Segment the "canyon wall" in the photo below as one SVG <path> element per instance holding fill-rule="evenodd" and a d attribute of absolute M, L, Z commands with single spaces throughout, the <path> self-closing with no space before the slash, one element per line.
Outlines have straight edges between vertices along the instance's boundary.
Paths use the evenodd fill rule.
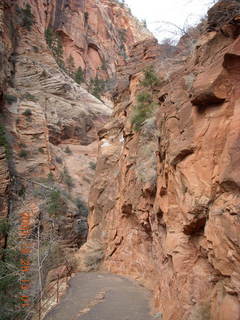
<path fill-rule="evenodd" d="M 194 320 L 198 319 L 227 320 L 240 320 L 240 248 L 240 229 L 239 210 L 240 206 L 239 153 L 239 103 L 240 45 L 238 24 L 224 22 L 220 27 L 216 25 L 196 39 L 188 56 L 177 55 L 171 59 L 163 61 L 159 53 L 159 45 L 153 40 L 139 42 L 132 47 L 128 64 L 118 68 L 119 83 L 114 98 L 114 113 L 111 119 L 99 132 L 99 150 L 96 176 L 91 189 L 89 204 L 90 209 L 88 241 L 77 254 L 79 270 L 91 270 L 96 268 L 133 277 L 153 291 L 153 308 L 161 314 L 164 320 Z M 138 131 L 133 129 L 132 116 L 137 97 L 143 90 L 141 83 L 144 76 L 143 69 L 152 65 L 160 81 L 153 89 L 154 100 L 156 104 L 154 114 L 146 120 Z M 208 14 L 210 18 L 215 14 L 222 16 L 218 6 Z M 239 2 L 231 1 L 237 8 L 239 13 Z"/>
<path fill-rule="evenodd" d="M 95 172 L 95 165 L 97 153 L 97 132 L 107 120 L 112 112 L 111 108 L 87 92 L 85 82 L 81 87 L 69 73 L 67 69 L 69 57 L 73 58 L 74 72 L 80 66 L 85 73 L 84 82 L 97 77 L 116 81 L 116 66 L 120 61 L 124 64 L 130 46 L 134 41 L 152 36 L 131 14 L 127 8 L 114 1 L 31 1 L 27 2 L 19 0 L 10 2 L 6 1 L 1 4 L 0 12 L 2 41 L 1 42 L 1 115 L 2 135 L 7 141 L 9 152 L 9 159 L 15 188 L 24 190 L 25 197 L 23 207 L 33 206 L 34 216 L 38 216 L 42 199 L 36 199 L 36 195 L 32 194 L 33 185 L 38 186 L 35 182 L 39 183 L 43 182 L 50 187 L 55 184 L 62 190 L 67 189 L 71 199 L 67 203 L 66 215 L 71 223 L 67 230 L 72 230 L 73 226 L 79 219 L 78 212 L 78 206 L 84 210 L 84 220 L 86 233 L 86 208 L 82 208 L 88 200 L 89 189 Z M 57 41 L 57 47 L 50 47 L 46 33 L 50 27 L 54 35 L 52 41 Z M 16 203 L 16 211 L 23 210 L 21 203 L 22 199 Z M 14 195 L 19 194 L 19 190 L 15 190 Z M 104 70 L 99 68 L 104 63 Z M 59 59 L 64 62 L 59 64 Z M 77 219 L 72 218 L 77 215 Z M 118 35 L 122 32 L 123 36 Z"/>
<path fill-rule="evenodd" d="M 88 230 L 87 221 L 88 210 L 87 205 L 90 186 L 95 174 L 97 151 L 97 132 L 108 120 L 112 112 L 112 108 L 102 102 L 107 97 L 108 103 L 111 97 L 109 91 L 116 86 L 116 67 L 118 63 L 125 65 L 131 43 L 153 36 L 131 14 L 127 8 L 114 1 L 66 1 L 24 1 L 17 1 L 2 1 L 0 5 L 0 132 L 0 248 L 8 249 L 18 241 L 17 227 L 21 213 L 26 212 L 30 217 L 32 233 L 30 239 L 35 249 L 35 255 L 31 257 L 33 262 L 32 269 L 36 271 L 32 278 L 33 288 L 30 294 L 34 297 L 38 295 L 36 275 L 38 266 L 36 261 L 37 243 L 40 237 L 43 264 L 42 269 L 43 284 L 49 271 L 67 263 L 72 269 L 74 264 L 71 254 L 85 242 Z M 108 82 L 107 93 L 102 96 L 102 101 L 88 92 L 90 82 L 98 79 Z M 80 81 L 77 81 L 75 75 L 80 66 Z"/>

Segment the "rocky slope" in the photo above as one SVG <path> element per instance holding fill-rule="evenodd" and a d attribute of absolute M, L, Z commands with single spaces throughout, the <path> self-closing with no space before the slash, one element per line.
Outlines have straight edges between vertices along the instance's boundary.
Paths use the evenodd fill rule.
<path fill-rule="evenodd" d="M 77 255 L 79 263 L 79 270 L 95 269 L 99 264 L 103 270 L 132 276 L 151 289 L 154 297 L 153 307 L 161 313 L 164 320 L 194 320 L 198 319 L 227 320 L 240 320 L 240 277 L 239 264 L 240 260 L 239 179 L 239 76 L 240 54 L 239 28 L 235 12 L 239 13 L 239 2 L 229 1 L 230 9 L 221 11 L 222 1 L 209 12 L 209 30 L 198 38 L 189 57 L 175 56 L 170 62 L 171 68 L 166 68 L 167 61 L 163 62 L 159 54 L 159 47 L 154 41 L 140 42 L 134 46 L 130 54 L 129 64 L 118 69 L 120 81 L 115 96 L 114 116 L 99 133 L 99 151 L 96 176 L 90 194 L 89 234 L 87 243 L 82 247 Z M 157 105 L 153 116 L 144 122 L 139 132 L 133 130 L 131 119 L 137 95 L 143 90 L 140 81 L 143 77 L 143 69 L 148 65 L 152 65 L 161 82 L 153 88 L 154 101 Z M 226 12 L 231 13 L 231 5 L 235 8 L 234 14 L 222 19 Z"/>

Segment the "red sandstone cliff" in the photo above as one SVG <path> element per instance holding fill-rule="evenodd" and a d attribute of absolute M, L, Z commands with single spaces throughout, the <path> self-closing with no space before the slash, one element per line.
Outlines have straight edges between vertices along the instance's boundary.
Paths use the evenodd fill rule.
<path fill-rule="evenodd" d="M 0 197 L 0 222 L 0 247 L 6 247 L 6 233 L 1 231 L 7 217 L 10 228 L 11 243 L 15 243 L 20 212 L 28 212 L 31 218 L 32 233 L 31 238 L 37 252 L 36 228 L 41 228 L 42 258 L 46 262 L 42 269 L 43 282 L 49 269 L 65 264 L 67 260 L 71 260 L 71 254 L 86 240 L 87 228 L 87 204 L 89 191 L 95 172 L 97 149 L 97 131 L 106 123 L 112 112 L 111 108 L 88 92 L 90 80 L 103 79 L 108 81 L 108 91 L 116 85 L 116 66 L 120 61 L 123 65 L 128 54 L 129 47 L 133 42 L 152 36 L 130 13 L 128 9 L 113 1 L 61 1 L 3 1 L 0 5 L 0 33 L 1 37 L 0 48 L 0 117 L 0 182 L 1 186 Z M 84 76 L 80 85 L 75 80 L 75 74 L 80 66 Z M 38 291 L 35 277 L 33 281 L 33 295 Z M 36 271 L 36 257 L 32 256 L 33 267 Z M 51 252 L 56 244 L 61 253 L 57 255 L 55 249 Z M 67 261 L 73 266 L 73 262 Z"/>
<path fill-rule="evenodd" d="M 239 175 L 239 92 L 240 45 L 238 23 L 227 24 L 228 20 L 221 20 L 221 24 L 217 31 L 206 32 L 198 38 L 190 56 L 184 58 L 179 55 L 164 63 L 159 55 L 159 47 L 154 41 L 137 43 L 130 52 L 131 60 L 127 66 L 117 69 L 122 78 L 115 96 L 114 114 L 111 120 L 99 133 L 99 151 L 96 176 L 90 194 L 89 238 L 77 256 L 79 260 L 79 269 L 84 270 L 94 269 L 101 261 L 101 268 L 108 271 L 133 276 L 152 290 L 154 298 L 154 306 L 163 316 L 164 320 L 194 319 L 231 320 L 240 320 L 240 264 Z M 140 132 L 134 132 L 131 123 L 131 118 L 137 95 L 142 90 L 140 82 L 143 76 L 143 68 L 152 64 L 161 82 L 153 91 L 157 105 L 154 115 L 143 123 Z M 218 17 L 225 13 L 217 7 L 209 13 L 209 20 L 216 11 Z M 230 1 L 239 10 L 239 5 L 234 1 Z"/>

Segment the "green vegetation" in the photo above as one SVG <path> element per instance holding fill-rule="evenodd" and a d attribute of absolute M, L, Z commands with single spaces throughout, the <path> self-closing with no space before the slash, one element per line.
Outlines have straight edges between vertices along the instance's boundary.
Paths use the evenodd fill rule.
<path fill-rule="evenodd" d="M 67 206 L 66 205 L 65 201 L 62 196 L 59 190 L 54 190 L 49 194 L 49 198 L 47 202 L 47 210 L 49 214 L 53 216 L 62 215 L 66 213 Z"/>
<path fill-rule="evenodd" d="M 2 257 L 0 261 L 0 294 L 1 316 L 1 320 L 23 319 L 23 308 L 21 307 L 21 303 L 19 297 L 21 291 L 19 278 L 20 262 L 21 256 L 19 251 L 15 249 L 0 249 L 0 256 Z"/>
<path fill-rule="evenodd" d="M 45 30 L 45 37 L 47 44 L 49 48 L 52 52 L 55 59 L 60 68 L 65 69 L 65 67 L 63 59 L 63 51 L 62 40 L 59 34 L 57 34 L 50 26 L 49 28 Z"/>
<path fill-rule="evenodd" d="M 70 154 L 72 154 L 72 152 L 70 148 L 69 147 L 68 145 L 65 149 L 65 153 Z"/>
<path fill-rule="evenodd" d="M 137 96 L 137 104 L 134 110 L 132 118 L 133 129 L 136 131 L 139 131 L 141 127 L 145 120 L 151 117 L 154 107 L 154 106 L 151 95 L 148 93 L 143 93 L 145 92 L 141 93 Z"/>
<path fill-rule="evenodd" d="M 79 198 L 78 197 L 75 201 L 77 207 L 79 211 L 79 214 L 83 216 L 88 216 L 88 210 L 87 206 L 84 201 L 83 201 Z"/>
<path fill-rule="evenodd" d="M 91 161 L 89 164 L 89 166 L 92 170 L 96 170 L 96 163 Z"/>
<path fill-rule="evenodd" d="M 26 109 L 22 114 L 27 117 L 29 117 L 33 114 L 32 113 L 31 109 Z"/>
<path fill-rule="evenodd" d="M 75 68 L 74 60 L 71 54 L 67 59 L 67 71 L 70 77 L 71 76 L 75 81 L 74 77 L 75 79 L 75 72 L 74 74 Z"/>
<path fill-rule="evenodd" d="M 6 155 L 9 156 L 10 149 L 9 148 L 9 144 L 7 140 L 5 130 L 3 126 L 3 125 L 0 124 L 0 146 L 4 147 Z"/>
<path fill-rule="evenodd" d="M 144 78 L 141 82 L 141 85 L 146 88 L 153 90 L 156 85 L 157 87 L 160 83 L 160 81 L 154 70 L 153 66 L 149 66 L 151 67 L 146 68 L 144 72 Z"/>
<path fill-rule="evenodd" d="M 73 57 L 70 55 L 67 60 L 67 66 L 66 71 L 71 78 L 77 82 L 75 83 L 82 84 L 80 83 L 84 82 L 84 72 L 81 66 L 76 70 Z"/>
<path fill-rule="evenodd" d="M 125 43 L 126 41 L 127 31 L 124 29 L 120 29 L 119 32 L 119 36 L 122 43 Z"/>
<path fill-rule="evenodd" d="M 8 219 L 0 218 L 0 236 L 4 236 L 3 237 L 7 235 L 9 230 L 9 222 L 6 220 Z"/>
<path fill-rule="evenodd" d="M 52 27 L 51 29 L 50 27 L 46 29 L 45 32 L 45 39 L 49 48 L 52 48 L 53 43 L 54 33 L 52 29 Z"/>
<path fill-rule="evenodd" d="M 32 26 L 35 24 L 35 18 L 33 14 L 32 15 L 31 6 L 28 4 L 26 4 L 25 8 L 21 8 L 17 7 L 17 13 L 20 17 L 21 21 L 21 26 L 25 28 L 29 31 L 31 31 Z"/>
<path fill-rule="evenodd" d="M 88 24 L 89 17 L 89 13 L 87 12 L 85 12 L 84 15 L 85 24 Z"/>
<path fill-rule="evenodd" d="M 147 28 L 147 23 L 145 19 L 144 20 L 143 18 L 142 23 L 145 28 Z"/>
<path fill-rule="evenodd" d="M 3 97 L 5 102 L 9 104 L 13 104 L 13 103 L 17 102 L 17 97 L 12 95 L 5 94 Z"/>
<path fill-rule="evenodd" d="M 76 72 L 75 75 L 75 80 L 78 84 L 82 84 L 80 83 L 84 82 L 84 73 L 81 67 L 79 67 Z"/>
<path fill-rule="evenodd" d="M 147 68 L 144 72 L 144 78 L 140 83 L 141 86 L 145 88 L 145 91 L 142 91 L 137 97 L 137 104 L 134 108 L 131 121 L 133 126 L 134 131 L 138 131 L 140 130 L 142 125 L 145 121 L 146 120 L 152 116 L 154 109 L 155 106 L 153 94 L 154 87 L 155 87 L 160 84 L 160 80 L 159 79 L 155 73 L 153 68 L 152 66 Z"/>
<path fill-rule="evenodd" d="M 51 171 L 48 175 L 47 181 L 49 182 L 47 183 L 52 183 L 54 180 L 54 176 L 52 172 Z"/>
<path fill-rule="evenodd" d="M 62 158 L 58 156 L 55 158 L 55 159 L 57 163 L 62 164 L 63 162 Z"/>
<path fill-rule="evenodd" d="M 38 148 L 38 150 L 39 152 L 44 154 L 44 149 L 45 148 L 42 147 Z"/>
<path fill-rule="evenodd" d="M 64 168 L 64 170 L 62 174 L 62 179 L 65 184 L 70 188 L 73 188 L 74 186 L 74 184 L 72 178 L 69 173 L 67 169 L 68 168 Z"/>
<path fill-rule="evenodd" d="M 90 86 L 90 93 L 96 97 L 96 98 L 100 99 L 105 89 L 106 83 L 106 81 L 102 79 L 99 79 L 97 76 L 95 79 L 91 79 Z"/>
<path fill-rule="evenodd" d="M 107 71 L 107 63 L 105 59 L 104 59 L 102 63 L 101 69 L 104 71 Z"/>
<path fill-rule="evenodd" d="M 36 97 L 28 92 L 26 92 L 22 97 L 22 98 L 27 100 L 30 101 L 37 102 L 38 100 Z"/>
<path fill-rule="evenodd" d="M 20 149 L 19 156 L 21 158 L 25 158 L 26 159 L 28 155 L 28 151 L 23 149 L 21 151 Z"/>

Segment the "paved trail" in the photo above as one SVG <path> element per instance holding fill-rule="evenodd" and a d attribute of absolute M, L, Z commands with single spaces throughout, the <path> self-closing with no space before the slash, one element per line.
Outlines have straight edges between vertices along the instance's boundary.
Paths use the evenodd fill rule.
<path fill-rule="evenodd" d="M 149 294 L 145 289 L 129 280 L 116 275 L 100 273 L 79 273 L 70 280 L 70 286 L 66 294 L 61 301 L 43 320 L 150 320 L 155 319 L 149 315 Z"/>

